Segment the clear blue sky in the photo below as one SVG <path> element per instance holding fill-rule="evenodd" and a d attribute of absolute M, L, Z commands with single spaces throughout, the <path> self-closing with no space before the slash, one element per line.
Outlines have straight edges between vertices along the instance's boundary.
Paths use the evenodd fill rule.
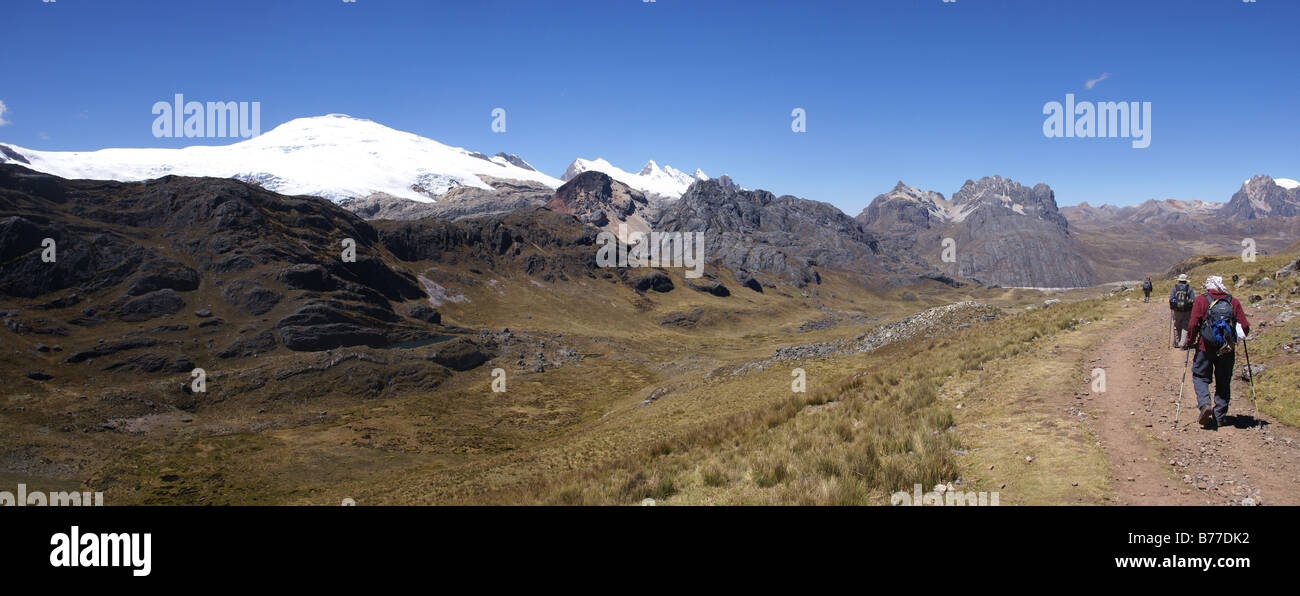
<path fill-rule="evenodd" d="M 1245 178 L 1257 173 L 1300 179 L 1300 2 L 1293 0 L 930 0 L 657 0 L 409 1 L 390 0 L 203 0 L 3 0 L 0 4 L 0 99 L 6 106 L 0 141 L 44 150 L 84 150 L 108 147 L 184 146 L 194 140 L 153 138 L 151 105 L 178 92 L 199 101 L 261 101 L 263 132 L 296 117 L 342 112 L 481 152 L 512 151 L 556 177 L 574 157 L 602 157 L 633 171 L 650 158 L 682 169 L 731 174 L 741 185 L 831 202 L 852 215 L 899 180 L 950 195 L 967 179 L 998 174 L 1027 183 L 1048 182 L 1063 206 L 1085 201 L 1129 204 L 1152 198 L 1227 200 Z M 1152 101 L 1152 145 L 1139 151 L 1120 139 L 1047 139 L 1042 134 L 1044 102 L 1063 101 L 1067 92 L 1085 101 Z M 791 109 L 806 108 L 808 132 L 790 132 Z M 506 108 L 508 132 L 490 132 L 490 111 Z M 1088 90 L 1085 80 L 1110 75 Z"/>

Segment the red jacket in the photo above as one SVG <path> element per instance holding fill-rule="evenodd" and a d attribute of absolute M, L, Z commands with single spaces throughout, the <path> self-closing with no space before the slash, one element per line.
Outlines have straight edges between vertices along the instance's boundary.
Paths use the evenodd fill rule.
<path fill-rule="evenodd" d="M 1195 298 L 1190 316 L 1188 328 L 1189 339 L 1195 337 L 1198 351 L 1206 351 L 1204 340 L 1200 334 L 1200 325 L 1205 321 L 1211 302 L 1206 298 L 1206 294 L 1200 294 Z M 1250 326 L 1245 313 L 1237 299 L 1234 296 L 1231 300 L 1237 322 L 1248 335 L 1250 330 Z M 1208 295 L 1215 300 L 1220 300 L 1226 298 L 1228 294 L 1211 290 Z"/>

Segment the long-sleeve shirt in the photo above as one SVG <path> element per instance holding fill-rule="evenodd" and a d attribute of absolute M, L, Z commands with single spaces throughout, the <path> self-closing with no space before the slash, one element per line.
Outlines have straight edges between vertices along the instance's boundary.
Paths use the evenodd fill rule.
<path fill-rule="evenodd" d="M 1207 351 L 1204 340 L 1200 334 L 1200 327 L 1207 317 L 1210 305 L 1210 301 L 1205 293 L 1195 297 L 1188 326 L 1189 338 L 1196 337 L 1198 351 Z M 1231 299 L 1237 324 L 1241 326 L 1244 332 L 1248 335 L 1250 330 L 1250 325 L 1245 313 L 1236 297 Z M 1228 297 L 1227 293 L 1211 291 L 1207 295 L 1214 300 L 1221 300 Z"/>

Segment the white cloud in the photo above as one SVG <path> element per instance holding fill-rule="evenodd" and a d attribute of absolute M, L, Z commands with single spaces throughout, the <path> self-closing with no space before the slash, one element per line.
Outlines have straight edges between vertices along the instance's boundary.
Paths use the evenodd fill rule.
<path fill-rule="evenodd" d="M 4 118 L 8 110 L 6 106 L 2 100 L 0 100 L 0 127 L 11 123 Z"/>
<path fill-rule="evenodd" d="M 1088 89 L 1092 89 L 1099 83 L 1107 79 L 1111 76 L 1109 72 L 1104 72 L 1099 76 L 1095 78 L 1087 80 L 1085 83 L 1085 87 Z"/>

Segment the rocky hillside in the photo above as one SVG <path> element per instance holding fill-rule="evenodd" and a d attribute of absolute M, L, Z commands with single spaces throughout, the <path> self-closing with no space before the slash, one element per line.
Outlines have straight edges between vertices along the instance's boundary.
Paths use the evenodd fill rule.
<path fill-rule="evenodd" d="M 1240 253 L 1244 238 L 1254 239 L 1257 250 L 1263 253 L 1286 251 L 1300 232 L 1300 217 L 1293 216 L 1292 196 L 1300 186 L 1287 179 L 1273 179 L 1267 176 L 1256 176 L 1246 182 L 1228 204 L 1202 201 L 1154 200 L 1127 207 L 1081 205 L 1060 210 L 1069 218 L 1072 231 L 1080 243 L 1083 254 L 1092 265 L 1100 281 L 1133 280 L 1148 275 L 1157 275 L 1192 255 L 1228 255 Z"/>
<path fill-rule="evenodd" d="M 1071 235 L 1068 222 L 1058 210 L 1052 190 L 1042 183 L 1030 188 L 1009 179 L 995 176 L 967 182 L 947 201 L 938 193 L 907 186 L 901 182 L 891 191 L 877 197 L 857 218 L 866 229 L 878 235 L 889 248 L 913 251 L 953 277 L 972 279 L 990 285 L 1025 287 L 1074 287 L 1091 285 L 1096 280 L 1090 264 L 1080 256 L 1078 241 Z M 943 262 L 944 238 L 953 238 L 956 263 Z"/>
<path fill-rule="evenodd" d="M 948 203 L 942 194 L 909 186 L 900 181 L 890 192 L 878 196 L 856 218 L 865 228 L 874 232 L 885 242 L 902 250 L 913 250 L 919 243 L 925 245 L 928 250 L 933 242 L 919 242 L 918 234 L 925 230 L 934 230 L 947 224 L 950 220 L 948 213 Z"/>
<path fill-rule="evenodd" d="M 649 204 L 644 194 L 598 171 L 586 171 L 571 178 L 555 192 L 545 205 L 549 210 L 573 215 L 583 222 L 617 234 L 621 223 L 628 232 L 648 232 L 651 228 L 644 218 Z"/>
<path fill-rule="evenodd" d="M 402 199 L 383 194 L 342 200 L 339 205 L 365 219 L 412 220 L 428 217 L 444 219 L 454 219 L 504 213 L 520 209 L 543 205 L 550 199 L 554 191 L 551 187 L 535 182 L 502 179 L 480 176 L 492 188 L 484 189 L 471 186 L 458 186 L 449 190 L 434 202 L 421 202 Z"/>
<path fill-rule="evenodd" d="M 1234 220 L 1248 220 L 1269 217 L 1291 217 L 1300 215 L 1300 185 L 1291 180 L 1277 180 L 1265 175 L 1257 175 L 1243 183 L 1241 188 L 1222 209 L 1219 215 L 1224 218 Z"/>
<path fill-rule="evenodd" d="M 74 391 L 93 378 L 134 396 L 117 414 L 137 416 L 174 406 L 187 409 L 228 399 L 260 401 L 303 398 L 304 381 L 320 394 L 361 394 L 435 386 L 452 371 L 473 367 L 490 358 L 492 347 L 441 321 L 419 276 L 404 268 L 371 225 L 322 198 L 281 196 L 251 184 L 227 179 L 170 177 L 137 183 L 65 180 L 12 165 L 0 165 L 0 299 L 4 312 L 6 350 L 0 356 L 0 377 L 24 376 Z M 207 401 L 197 400 L 186 383 L 195 367 L 209 372 Z M 355 259 L 344 256 L 345 246 L 355 248 Z"/>
<path fill-rule="evenodd" d="M 1119 207 L 1108 205 L 1093 207 L 1085 202 L 1075 206 L 1060 208 L 1061 213 L 1073 224 L 1086 222 L 1107 225 L 1121 223 L 1143 224 L 1147 225 L 1191 223 L 1202 217 L 1213 216 L 1215 212 L 1223 207 L 1222 203 L 1194 200 L 1185 201 L 1172 199 L 1158 201 L 1153 199 L 1135 206 Z"/>
<path fill-rule="evenodd" d="M 704 232 L 708 259 L 732 270 L 744 286 L 756 274 L 761 273 L 798 286 L 819 283 L 818 267 L 860 273 L 888 285 L 938 278 L 937 273 L 910 254 L 889 254 L 884 252 L 874 234 L 830 204 L 787 196 L 778 196 L 763 190 L 744 190 L 721 178 L 694 183 L 678 201 L 667 204 L 659 214 L 653 229 L 661 231 Z"/>
<path fill-rule="evenodd" d="M 952 198 L 953 225 L 950 236 L 956 241 L 956 267 L 952 274 L 1002 286 L 1023 287 L 1076 287 L 1092 285 L 1096 281 L 1091 266 L 1081 255 L 1078 242 L 1070 233 L 1068 222 L 1058 211 L 1053 191 L 1045 183 L 1029 188 L 1008 179 L 995 176 L 967 182 Z"/>

